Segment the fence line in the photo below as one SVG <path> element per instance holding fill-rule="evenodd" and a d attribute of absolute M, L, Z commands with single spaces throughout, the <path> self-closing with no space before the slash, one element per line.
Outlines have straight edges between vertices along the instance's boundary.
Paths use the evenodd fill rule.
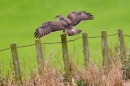
<path fill-rule="evenodd" d="M 34 42 L 33 44 L 29 44 L 21 46 L 19 46 L 16 48 L 21 48 L 25 47 L 34 46 L 35 44 Z M 59 44 L 63 42 L 43 42 L 45 43 L 41 43 L 44 44 Z M 83 37 L 79 37 L 71 40 L 67 40 L 67 42 L 72 42 L 77 40 Z M 10 47 L 2 49 L 1 48 L 0 52 L 5 51 L 10 49 Z M 90 36 L 92 37 L 87 37 L 90 38 L 100 38 L 102 36 Z M 118 33 L 115 34 L 107 35 L 107 37 L 112 36 L 118 35 L 116 34 Z M 125 35 L 123 36 L 130 37 L 130 35 Z"/>
<path fill-rule="evenodd" d="M 29 44 L 21 46 L 16 47 L 18 48 L 22 48 L 30 46 L 34 46 L 35 44 L 34 42 L 33 44 Z M 48 43 L 50 42 L 45 43 L 47 42 L 41 44 L 58 44 L 63 42 L 52 42 Z M 72 42 L 77 40 L 83 37 L 79 37 L 71 40 L 67 40 L 67 42 Z M 10 49 L 12 47 L 8 47 L 8 48 L 1 49 L 0 52 L 5 51 Z M 102 36 L 89 36 L 91 37 L 87 37 L 90 38 L 100 38 Z M 107 35 L 107 37 L 114 36 L 116 36 L 118 33 L 114 34 Z M 27 62 L 38 61 L 36 60 L 28 60 L 30 61 L 25 61 Z M 0 64 L 0 66 L 7 65 L 11 65 L 9 64 Z M 130 37 L 130 35 L 122 35 L 126 37 Z M 24 62 L 20 62 L 20 64 L 22 63 Z M 12 62 L 11 64 L 13 64 Z"/>

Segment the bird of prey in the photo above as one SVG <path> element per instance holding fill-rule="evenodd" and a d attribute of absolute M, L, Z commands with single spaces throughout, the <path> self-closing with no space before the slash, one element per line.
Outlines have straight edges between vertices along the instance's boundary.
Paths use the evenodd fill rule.
<path fill-rule="evenodd" d="M 67 33 L 69 35 L 67 36 L 72 36 L 76 34 L 78 34 L 82 32 L 82 30 L 76 29 L 74 26 L 78 25 L 81 21 L 86 20 L 93 20 L 93 15 L 90 13 L 84 12 L 86 11 L 83 11 L 79 12 L 69 12 L 66 18 L 65 18 L 58 14 L 57 16 L 56 14 L 57 21 L 48 21 L 44 23 L 39 27 L 37 28 L 34 34 L 35 39 L 36 38 L 40 38 L 39 39 L 42 37 L 47 35 L 51 33 L 52 32 L 59 31 L 63 30 L 62 31 Z"/>

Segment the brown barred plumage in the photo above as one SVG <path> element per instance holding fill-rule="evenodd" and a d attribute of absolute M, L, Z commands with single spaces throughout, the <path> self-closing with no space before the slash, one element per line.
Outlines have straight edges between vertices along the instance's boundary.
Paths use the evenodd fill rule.
<path fill-rule="evenodd" d="M 36 29 L 36 30 L 34 34 L 34 37 L 39 38 L 40 38 L 49 34 L 52 32 L 58 31 L 62 30 L 67 32 L 68 36 L 72 36 L 76 34 L 78 34 L 82 32 L 82 30 L 79 30 L 73 27 L 77 25 L 82 21 L 85 20 L 93 20 L 93 15 L 90 13 L 84 12 L 86 11 L 82 11 L 80 12 L 72 12 L 68 13 L 67 17 L 65 18 L 60 15 L 56 15 L 56 18 L 59 20 L 55 21 L 48 21 L 42 24 L 43 25 Z"/>

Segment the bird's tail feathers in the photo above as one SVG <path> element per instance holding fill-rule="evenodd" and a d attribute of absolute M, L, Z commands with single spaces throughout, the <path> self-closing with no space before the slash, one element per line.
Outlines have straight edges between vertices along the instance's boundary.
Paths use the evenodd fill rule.
<path fill-rule="evenodd" d="M 72 36 L 76 34 L 78 34 L 82 32 L 83 31 L 75 28 L 72 29 L 68 30 L 70 29 L 66 29 L 66 31 L 68 35 L 68 36 Z"/>

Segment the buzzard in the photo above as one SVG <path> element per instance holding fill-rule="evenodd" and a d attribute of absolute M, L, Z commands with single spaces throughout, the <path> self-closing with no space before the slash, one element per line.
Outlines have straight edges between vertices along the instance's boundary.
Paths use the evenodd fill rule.
<path fill-rule="evenodd" d="M 34 34 L 35 39 L 36 38 L 40 38 L 39 39 L 42 37 L 47 35 L 51 33 L 51 32 L 60 31 L 62 30 L 63 32 L 67 32 L 68 36 L 72 36 L 76 34 L 78 34 L 82 32 L 82 30 L 76 29 L 74 26 L 78 25 L 81 21 L 86 20 L 93 20 L 93 15 L 90 13 L 84 12 L 86 11 L 83 11 L 79 12 L 69 12 L 66 18 L 65 18 L 62 16 L 58 14 L 57 16 L 56 14 L 57 21 L 48 21 L 44 23 L 39 27 L 37 28 Z"/>

